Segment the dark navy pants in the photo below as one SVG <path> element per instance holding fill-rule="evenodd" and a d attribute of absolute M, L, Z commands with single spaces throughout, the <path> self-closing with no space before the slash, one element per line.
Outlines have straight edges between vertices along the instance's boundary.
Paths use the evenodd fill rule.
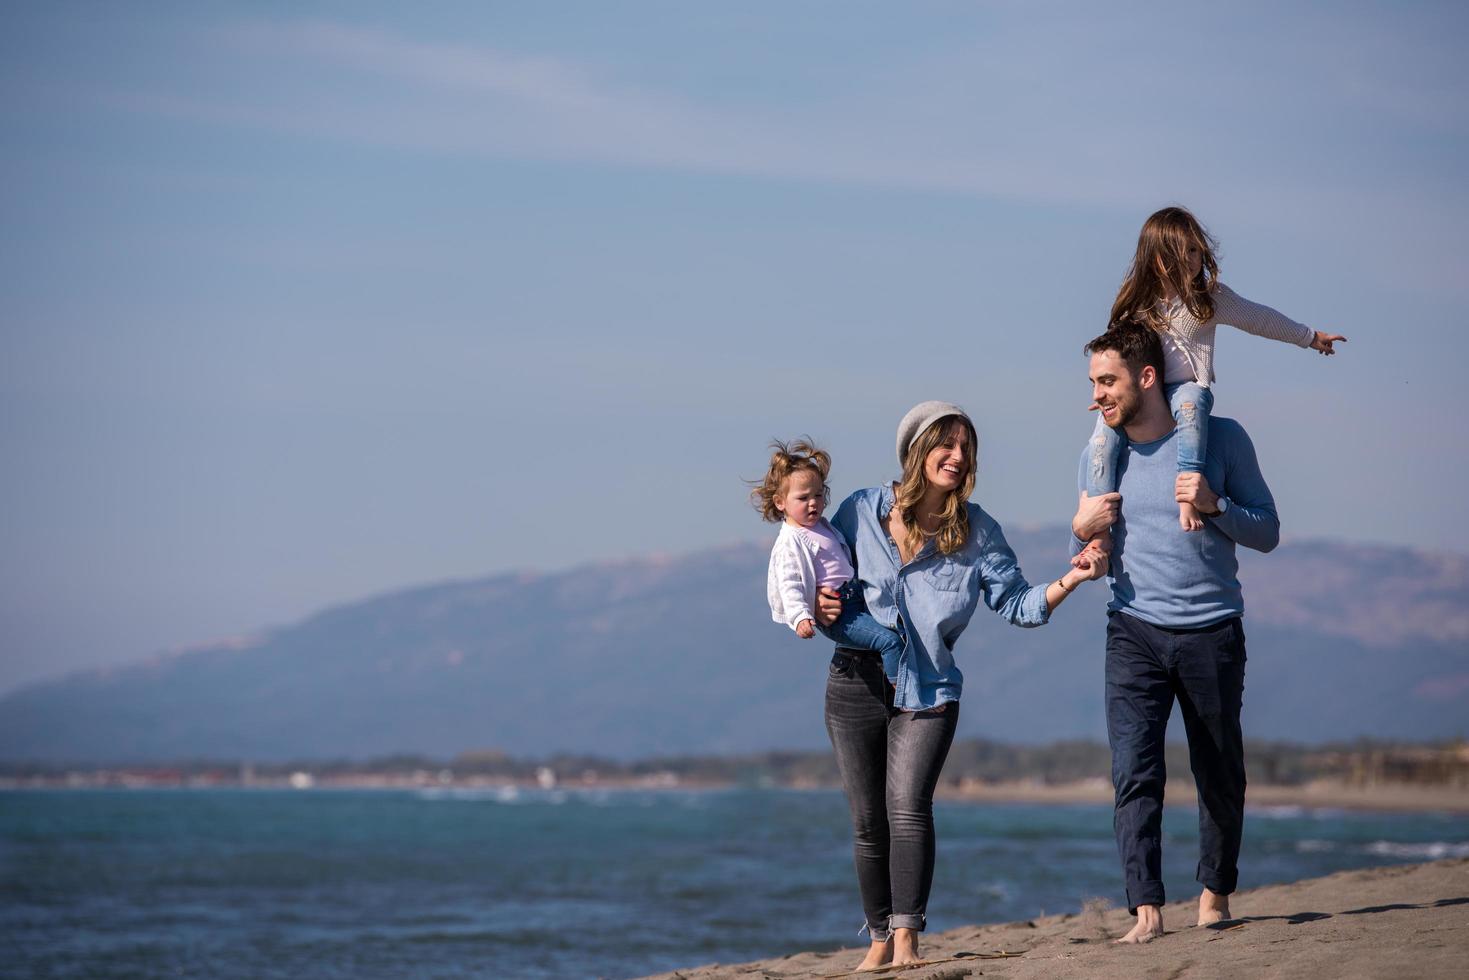
<path fill-rule="evenodd" d="M 1161 828 L 1165 779 L 1164 744 L 1166 727 L 1175 697 L 1179 702 L 1189 746 L 1190 762 L 1198 793 L 1200 852 L 1196 879 L 1213 892 L 1226 895 L 1236 890 L 1246 784 L 1240 718 L 1246 655 L 1242 623 L 1238 617 L 1197 629 L 1170 629 L 1153 626 L 1123 612 L 1109 613 L 1106 649 L 1106 708 L 1115 794 L 1114 827 L 1123 868 L 1129 909 L 1166 903 L 1161 870 Z"/>

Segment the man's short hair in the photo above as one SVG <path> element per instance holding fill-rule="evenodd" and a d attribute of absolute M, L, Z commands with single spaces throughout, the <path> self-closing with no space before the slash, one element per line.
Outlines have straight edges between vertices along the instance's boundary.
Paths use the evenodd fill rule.
<path fill-rule="evenodd" d="M 1163 348 L 1157 331 L 1151 327 L 1136 321 L 1118 321 L 1104 333 L 1086 344 L 1083 352 L 1089 355 L 1113 350 L 1128 366 L 1133 375 L 1137 376 L 1145 366 L 1154 366 L 1160 384 L 1165 374 Z"/>

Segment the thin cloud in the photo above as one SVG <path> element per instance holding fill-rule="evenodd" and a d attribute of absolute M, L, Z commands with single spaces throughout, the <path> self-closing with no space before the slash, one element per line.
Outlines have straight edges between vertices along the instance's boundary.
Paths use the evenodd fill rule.
<path fill-rule="evenodd" d="M 1370 163 L 1318 168 L 1308 153 L 1293 160 L 1240 145 L 1228 132 L 1269 99 L 1269 84 L 1244 64 L 1213 67 L 1197 113 L 1192 87 L 1157 92 L 1151 103 L 1137 101 L 1160 69 L 1148 59 L 1119 58 L 1090 85 L 1085 70 L 1057 73 L 1036 45 L 1127 50 L 1125 26 L 1103 17 L 1070 19 L 1043 34 L 1012 24 L 972 43 L 951 45 L 948 54 L 864 71 L 859 88 L 834 105 L 771 104 L 737 110 L 634 84 L 577 62 L 466 44 L 420 41 L 385 31 L 320 21 L 241 25 L 209 38 L 243 60 L 252 83 L 200 94 L 150 93 L 110 94 L 107 101 L 138 111 L 428 153 L 571 162 L 886 188 L 1108 209 L 1142 210 L 1171 199 L 1227 202 L 1235 219 L 1269 224 L 1287 213 L 1330 223 L 1346 212 L 1419 256 L 1398 259 L 1395 276 L 1445 286 L 1439 274 L 1422 275 L 1453 252 L 1465 192 L 1429 179 L 1409 188 L 1380 180 Z M 1435 114 L 1421 108 L 1448 71 L 1435 56 L 1422 72 L 1377 89 L 1361 59 L 1336 59 L 1318 48 L 1321 73 L 1302 68 L 1315 97 L 1337 100 L 1324 108 L 1342 116 L 1369 106 L 1399 124 L 1430 116 L 1437 130 L 1460 128 L 1461 109 Z M 1335 25 L 1333 38 L 1343 50 L 1368 51 L 1363 25 Z M 1278 132 L 1292 117 L 1261 110 Z M 265 63 L 282 75 L 261 83 Z M 1224 95 L 1233 95 L 1236 109 L 1223 110 Z M 1342 139 L 1365 137 L 1348 126 Z M 1321 76 L 1343 80 L 1334 91 Z"/>
<path fill-rule="evenodd" d="M 1137 206 L 1145 200 L 1102 173 L 1080 180 L 1049 153 L 1034 154 L 1005 134 L 959 140 L 939 128 L 903 122 L 929 96 L 891 93 L 881 114 L 861 104 L 823 108 L 823 112 L 742 114 L 626 83 L 565 60 L 525 56 L 484 47 L 411 40 L 382 31 L 321 22 L 292 25 L 248 25 L 228 32 L 229 43 L 243 56 L 277 61 L 295 59 L 301 70 L 343 72 L 392 85 L 351 96 L 333 88 L 204 95 L 113 92 L 106 100 L 114 105 L 207 123 L 266 127 L 404 149 L 530 159 L 545 158 L 778 179 L 877 185 L 902 189 L 1073 203 Z"/>

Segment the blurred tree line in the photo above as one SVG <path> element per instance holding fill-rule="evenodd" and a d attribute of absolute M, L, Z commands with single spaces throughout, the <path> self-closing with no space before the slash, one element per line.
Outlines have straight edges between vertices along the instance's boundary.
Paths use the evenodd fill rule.
<path fill-rule="evenodd" d="M 112 767 L 10 764 L 0 765 L 0 779 L 56 781 L 83 773 L 91 776 L 168 774 L 182 781 L 271 782 L 305 772 L 322 781 L 433 784 L 493 782 L 588 785 L 633 782 L 656 785 L 839 786 L 839 777 L 830 751 L 778 751 L 732 756 L 668 756 L 625 762 L 589 754 L 558 754 L 536 759 L 514 758 L 496 749 L 468 751 L 448 760 L 408 754 L 362 760 L 299 760 L 277 763 L 225 762 L 218 760 L 183 760 L 164 766 Z M 1354 786 L 1400 784 L 1469 787 L 1469 742 L 1404 743 L 1361 740 L 1353 743 L 1310 746 L 1279 742 L 1246 742 L 1246 759 L 1251 784 L 1292 786 L 1323 780 Z M 1046 786 L 1110 778 L 1110 753 L 1106 744 L 1077 740 L 1030 746 L 977 739 L 954 742 L 943 776 L 944 784 L 1027 782 Z M 1187 745 L 1168 743 L 1165 762 L 1171 775 L 1187 778 L 1189 769 Z"/>

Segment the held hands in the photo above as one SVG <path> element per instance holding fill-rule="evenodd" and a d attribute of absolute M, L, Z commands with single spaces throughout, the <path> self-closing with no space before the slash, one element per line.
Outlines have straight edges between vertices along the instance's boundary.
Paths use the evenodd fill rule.
<path fill-rule="evenodd" d="M 795 629 L 796 634 L 803 639 L 810 639 L 815 635 L 814 621 L 810 619 L 806 619 L 799 622 Z"/>
<path fill-rule="evenodd" d="M 1327 334 L 1317 330 L 1309 347 L 1325 356 L 1329 356 L 1335 353 L 1333 345 L 1338 341 L 1346 343 L 1348 339 L 1341 335 Z"/>
<path fill-rule="evenodd" d="M 824 587 L 819 589 L 816 598 L 815 618 L 824 626 L 829 626 L 837 620 L 841 614 L 842 604 L 836 592 Z"/>
<path fill-rule="evenodd" d="M 1107 574 L 1109 563 L 1109 556 L 1093 541 L 1086 548 L 1071 559 L 1072 567 L 1085 574 L 1081 581 L 1090 581 L 1099 579 Z"/>
<path fill-rule="evenodd" d="M 1175 484 L 1175 497 L 1177 502 L 1191 504 L 1202 516 L 1217 516 L 1219 496 L 1210 488 L 1206 478 L 1200 473 L 1192 472 L 1178 473 Z"/>
<path fill-rule="evenodd" d="M 1079 540 L 1086 541 L 1096 538 L 1108 530 L 1117 520 L 1120 510 L 1121 494 L 1113 492 L 1090 497 L 1083 492 L 1080 496 L 1078 511 L 1073 519 L 1072 526 L 1073 533 Z"/>

